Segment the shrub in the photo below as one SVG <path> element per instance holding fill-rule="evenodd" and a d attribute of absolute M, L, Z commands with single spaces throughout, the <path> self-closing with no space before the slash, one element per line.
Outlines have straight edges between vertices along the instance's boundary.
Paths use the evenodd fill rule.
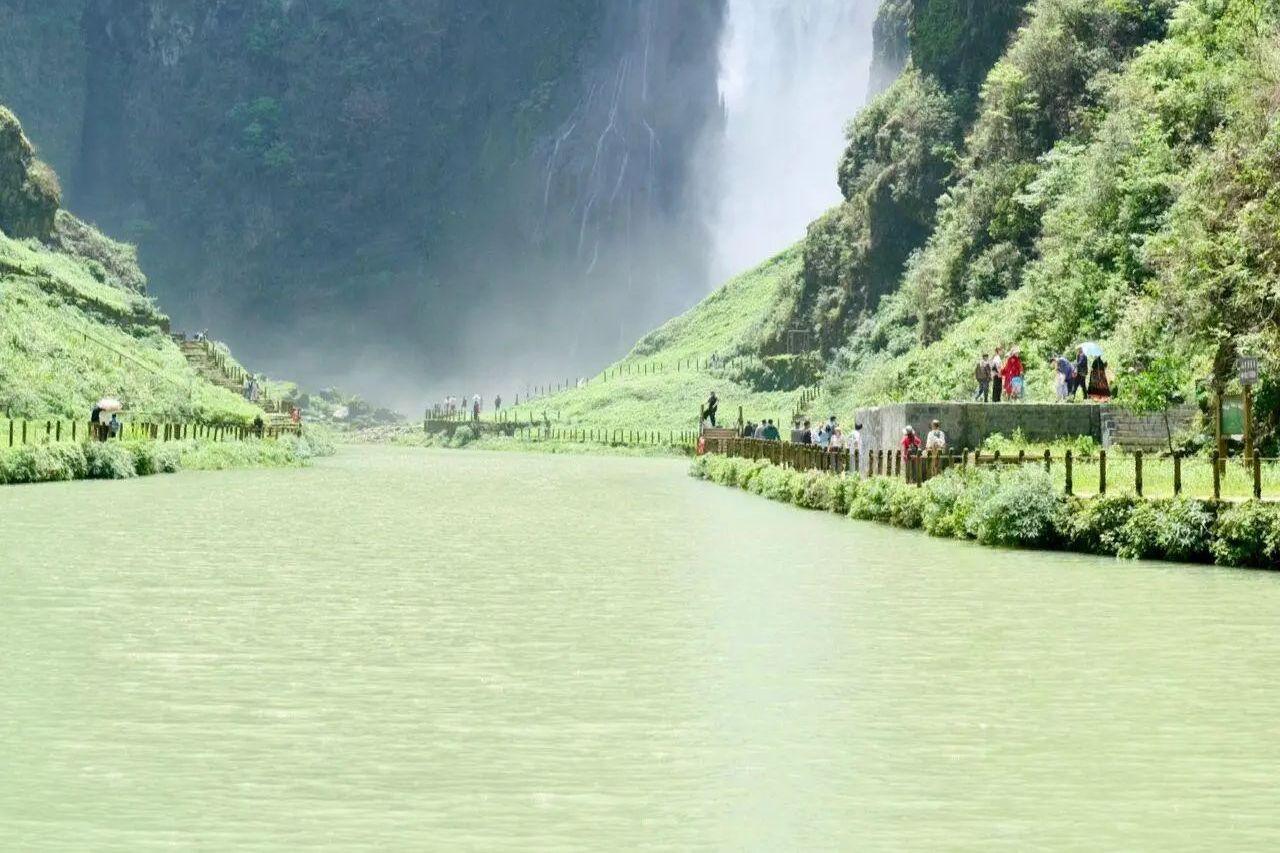
<path fill-rule="evenodd" d="M 81 446 L 76 444 L 52 444 L 48 445 L 30 445 L 0 452 L 0 483 L 16 484 L 61 481 L 71 480 L 84 475 L 85 462 Z"/>
<path fill-rule="evenodd" d="M 795 498 L 796 505 L 804 508 L 831 511 L 837 501 L 835 497 L 837 478 L 827 472 L 811 470 L 800 476 Z"/>
<path fill-rule="evenodd" d="M 963 509 L 968 505 L 963 500 L 971 484 L 965 472 L 974 469 L 950 469 L 942 475 L 929 480 L 923 488 L 923 504 L 921 510 L 921 527 L 932 536 L 966 538 L 966 518 Z"/>
<path fill-rule="evenodd" d="M 833 501 L 830 510 L 835 513 L 843 515 L 847 514 L 851 503 L 857 496 L 861 480 L 854 476 L 843 476 L 836 479 L 833 489 Z"/>
<path fill-rule="evenodd" d="M 1064 510 L 1064 504 L 1050 476 L 1037 467 L 1021 466 L 1008 472 L 1001 472 L 997 478 L 997 487 L 984 495 L 984 499 L 975 505 L 973 521 L 970 527 L 981 544 L 1028 547 L 1049 545 L 1055 540 L 1058 518 Z"/>
<path fill-rule="evenodd" d="M 1065 513 L 1059 519 L 1059 535 L 1072 550 L 1096 554 L 1117 554 L 1123 544 L 1122 531 L 1137 502 L 1133 497 L 1121 495 L 1100 497 L 1092 499 L 1073 499 L 1068 501 Z"/>
<path fill-rule="evenodd" d="M 888 522 L 892 514 L 891 504 L 895 492 L 903 484 L 892 478 L 878 477 L 864 482 L 851 502 L 848 513 L 851 518 L 862 520 Z"/>
<path fill-rule="evenodd" d="M 1280 509 L 1256 500 L 1228 507 L 1220 514 L 1216 528 L 1217 537 L 1212 546 L 1213 557 L 1218 564 L 1232 566 L 1276 567 L 1280 562 Z"/>
<path fill-rule="evenodd" d="M 889 502 L 889 523 L 895 526 L 908 529 L 917 529 L 921 527 L 923 510 L 925 503 L 925 495 L 922 488 L 894 480 L 896 487 L 892 492 Z"/>
<path fill-rule="evenodd" d="M 1134 505 L 1125 522 L 1121 527 L 1113 532 L 1117 557 L 1128 559 L 1158 558 L 1162 552 L 1158 531 L 1161 520 L 1161 515 L 1154 501 L 1139 501 Z"/>
<path fill-rule="evenodd" d="M 87 464 L 87 477 L 94 479 L 125 479 L 137 476 L 134 454 L 123 442 L 90 442 L 84 445 L 84 451 Z"/>
<path fill-rule="evenodd" d="M 474 441 L 477 436 L 469 426 L 460 426 L 454 432 L 448 441 L 448 447 L 453 448 L 462 448 Z"/>

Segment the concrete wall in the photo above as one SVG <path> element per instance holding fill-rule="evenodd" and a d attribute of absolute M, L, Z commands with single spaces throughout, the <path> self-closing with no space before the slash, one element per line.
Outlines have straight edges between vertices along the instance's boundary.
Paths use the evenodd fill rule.
<path fill-rule="evenodd" d="M 923 441 L 934 419 L 940 420 L 952 448 L 977 448 L 990 434 L 999 433 L 1007 436 L 1020 429 L 1029 440 L 1044 441 L 1085 435 L 1101 440 L 1102 407 L 1087 404 L 989 403 L 904 403 L 858 410 L 855 416 L 863 425 L 863 447 L 869 451 L 898 449 L 904 426 L 912 425 Z"/>

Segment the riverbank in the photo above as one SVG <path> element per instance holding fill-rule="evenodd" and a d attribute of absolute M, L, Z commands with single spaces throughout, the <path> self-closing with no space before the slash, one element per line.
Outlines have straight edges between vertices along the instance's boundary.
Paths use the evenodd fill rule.
<path fill-rule="evenodd" d="M 92 479 L 118 480 L 186 470 L 222 470 L 246 468 L 274 468 L 303 467 L 316 457 L 332 455 L 335 451 L 333 443 L 322 433 L 308 433 L 302 436 L 287 435 L 275 440 L 214 441 L 201 439 L 165 442 L 146 441 L 72 442 L 35 444 L 0 450 L 0 485 L 10 485 Z"/>
<path fill-rule="evenodd" d="M 776 501 L 909 529 L 919 529 L 933 536 L 973 541 L 990 546 L 1060 550 L 1087 554 L 1261 568 L 1280 567 L 1280 505 L 1256 501 L 1235 503 L 1185 499 L 1143 499 L 1128 495 L 1087 498 L 1064 497 L 1050 475 L 1032 467 L 953 469 L 919 487 L 893 477 L 858 478 L 817 471 L 799 472 L 764 461 L 709 455 L 696 458 L 690 472 L 693 477 L 728 486 L 734 486 Z"/>
<path fill-rule="evenodd" d="M 371 428 L 350 433 L 347 437 L 353 444 L 446 449 L 462 449 L 505 452 L 669 458 L 690 456 L 692 447 L 667 438 L 665 434 L 654 433 L 645 435 L 624 431 L 605 437 L 596 437 L 586 431 L 577 431 L 570 437 L 542 437 L 536 434 L 523 434 L 511 436 L 494 434 L 477 434 L 466 425 L 459 427 L 451 433 L 424 433 L 420 426 L 406 424 Z"/>

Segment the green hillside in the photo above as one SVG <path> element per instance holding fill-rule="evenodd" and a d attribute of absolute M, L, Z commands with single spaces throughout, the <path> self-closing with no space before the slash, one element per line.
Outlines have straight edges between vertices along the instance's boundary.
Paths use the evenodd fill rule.
<path fill-rule="evenodd" d="M 141 420 L 201 421 L 207 423 L 248 423 L 262 412 L 235 393 L 206 382 L 196 374 L 168 333 L 168 320 L 146 295 L 146 279 L 139 269 L 133 248 L 114 242 L 60 209 L 56 178 L 39 160 L 13 114 L 0 106 L 0 416 L 35 419 L 56 418 L 86 419 L 94 402 L 104 395 L 120 398 L 129 416 Z"/>
<path fill-rule="evenodd" d="M 836 171 L 845 201 L 813 223 L 805 239 L 777 261 L 736 280 L 701 306 L 644 339 L 624 363 L 716 350 L 744 358 L 742 363 L 702 375 L 629 375 L 557 398 L 560 409 L 585 422 L 621 414 L 643 419 L 647 403 L 688 408 L 713 384 L 728 404 L 767 414 L 812 382 L 820 386 L 813 414 L 896 400 L 968 399 L 975 356 L 998 345 L 1022 348 L 1031 400 L 1052 397 L 1049 357 L 1085 340 L 1100 341 L 1119 385 L 1159 364 L 1190 398 L 1216 382 L 1231 390 L 1236 355 L 1256 354 L 1264 361 L 1257 401 L 1260 428 L 1274 444 L 1280 412 L 1280 187 L 1279 5 L 1268 0 L 1035 0 L 1025 5 L 1003 51 L 991 52 L 987 36 L 962 27 L 948 35 L 964 75 L 943 74 L 932 48 L 928 64 L 914 60 L 894 84 L 849 124 L 847 149 Z M 911 32 L 913 53 L 923 38 L 939 38 L 947 8 L 960 15 L 964 4 L 933 3 Z M 976 92 L 968 81 L 983 56 L 989 65 Z M 814 349 L 796 355 L 797 329 Z M 733 294 L 758 282 L 750 300 Z"/>
<path fill-rule="evenodd" d="M 547 417 L 585 428 L 618 429 L 687 430 L 696 427 L 700 405 L 714 389 L 723 401 L 722 417 L 736 420 L 736 407 L 744 406 L 749 417 L 790 417 L 797 392 L 757 390 L 767 362 L 749 353 L 745 342 L 753 340 L 770 316 L 786 299 L 799 268 L 799 252 L 794 247 L 730 281 L 686 314 L 674 319 L 639 341 L 630 354 L 581 386 L 546 396 L 514 408 L 514 416 L 522 419 Z"/>

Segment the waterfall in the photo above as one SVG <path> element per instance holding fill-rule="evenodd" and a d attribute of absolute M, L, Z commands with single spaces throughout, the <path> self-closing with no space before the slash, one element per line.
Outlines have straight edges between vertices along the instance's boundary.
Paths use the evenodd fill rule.
<path fill-rule="evenodd" d="M 801 238 L 808 223 L 840 200 L 836 179 L 837 162 L 844 147 L 844 126 L 865 102 L 872 54 L 872 28 L 879 0 L 728 0 L 728 18 L 721 42 L 719 87 L 725 114 L 722 135 L 716 146 L 712 261 L 713 287 Z"/>

